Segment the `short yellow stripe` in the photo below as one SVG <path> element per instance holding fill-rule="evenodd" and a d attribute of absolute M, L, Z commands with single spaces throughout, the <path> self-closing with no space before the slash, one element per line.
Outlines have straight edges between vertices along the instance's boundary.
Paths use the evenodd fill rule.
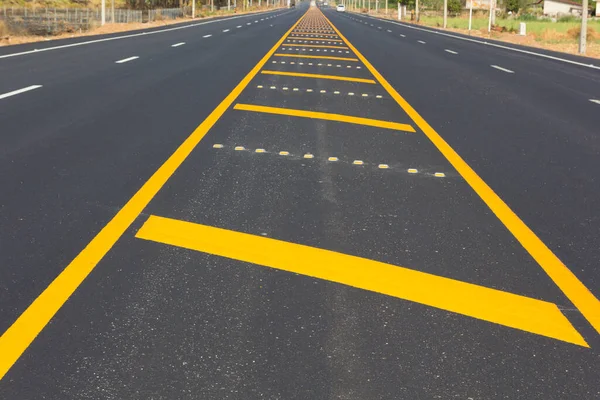
<path fill-rule="evenodd" d="M 407 124 L 357 117 L 338 114 L 283 108 L 244 104 L 237 103 L 233 108 L 237 110 L 257 112 L 289 116 L 301 117 L 305 118 L 318 119 L 356 124 L 381 128 L 397 130 L 407 132 L 415 132 L 414 128 Z"/>
<path fill-rule="evenodd" d="M 345 61 L 353 61 L 355 62 L 359 60 L 355 58 L 338 57 L 332 56 L 317 56 L 313 55 L 295 54 L 289 54 L 277 53 L 273 55 L 279 57 L 291 57 L 302 58 L 323 59 L 327 59 Z"/>
<path fill-rule="evenodd" d="M 540 335 L 587 347 L 586 343 L 561 312 L 555 304 L 506 292 L 385 263 L 317 248 L 282 241 L 203 225 L 155 216 L 150 216 L 137 233 L 137 238 L 180 247 L 254 264 L 334 282 L 418 303 Z"/>
<path fill-rule="evenodd" d="M 292 39 L 296 40 L 311 41 L 319 41 L 338 42 L 344 42 L 341 40 L 337 39 L 317 38 L 312 38 L 292 37 L 288 37 L 287 40 L 292 40 Z"/>
<path fill-rule="evenodd" d="M 299 44 L 287 44 L 285 43 L 281 45 L 283 46 L 294 46 L 301 47 L 320 48 L 339 49 L 348 49 L 348 47 L 344 46 L 337 46 L 323 45 L 319 45 Z"/>
<path fill-rule="evenodd" d="M 296 30 L 297 31 L 293 31 L 292 34 L 301 33 L 299 34 L 312 35 L 329 36 L 337 36 L 339 35 L 333 34 L 327 34 L 323 33 L 319 34 L 310 34 L 302 32 L 300 32 Z"/>
<path fill-rule="evenodd" d="M 288 76 L 292 76 L 309 78 L 322 79 L 326 79 L 344 81 L 356 82 L 373 84 L 377 83 L 371 79 L 358 78 L 329 75 L 316 74 L 304 73 L 286 72 L 282 71 L 275 71 L 263 70 L 261 74 L 279 75 Z"/>

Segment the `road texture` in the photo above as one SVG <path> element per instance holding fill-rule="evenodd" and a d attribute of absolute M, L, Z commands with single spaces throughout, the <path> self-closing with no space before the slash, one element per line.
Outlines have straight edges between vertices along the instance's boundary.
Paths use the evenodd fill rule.
<path fill-rule="evenodd" d="M 0 95 L 0 227 L 0 399 L 600 399 L 600 330 L 598 225 L 600 153 L 600 72 L 592 67 L 471 42 L 388 22 L 299 4 L 298 8 L 130 35 L 49 44 L 43 52 L 24 46 L 0 54 Z"/>

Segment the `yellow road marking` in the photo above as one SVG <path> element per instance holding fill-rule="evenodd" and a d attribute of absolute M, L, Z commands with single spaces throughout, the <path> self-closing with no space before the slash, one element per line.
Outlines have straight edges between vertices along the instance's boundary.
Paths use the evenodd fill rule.
<path fill-rule="evenodd" d="M 358 59 L 354 58 L 338 57 L 330 56 L 316 56 L 312 55 L 296 54 L 289 54 L 277 53 L 273 55 L 279 57 L 289 57 L 304 58 L 323 59 L 327 59 L 345 61 L 355 61 L 353 62 L 359 61 Z"/>
<path fill-rule="evenodd" d="M 302 47 L 319 48 L 338 49 L 348 49 L 348 47 L 342 46 L 319 45 L 295 44 L 291 43 L 289 44 L 284 44 L 284 46 L 291 46 Z"/>
<path fill-rule="evenodd" d="M 576 276 L 511 209 L 493 190 L 418 113 L 385 79 L 356 48 L 352 45 L 330 21 L 323 15 L 338 34 L 387 91 L 459 173 L 514 236 L 569 299 L 578 309 L 599 334 L 600 332 L 600 301 L 594 295 Z"/>
<path fill-rule="evenodd" d="M 233 108 L 237 110 L 257 112 L 273 114 L 325 120 L 363 125 L 396 130 L 407 132 L 415 132 L 414 128 L 410 125 L 393 122 L 336 114 L 285 108 L 271 107 L 238 103 Z"/>
<path fill-rule="evenodd" d="M 294 33 L 298 33 L 306 35 L 318 36 L 339 36 L 335 34 L 327 34 L 323 33 L 315 34 L 309 34 L 298 31 L 292 32 Z"/>
<path fill-rule="evenodd" d="M 313 41 L 318 41 L 337 42 L 343 42 L 343 41 L 339 39 L 335 39 L 317 38 L 309 38 L 295 37 L 291 37 L 291 36 L 286 39 L 287 40 L 292 40 Z"/>
<path fill-rule="evenodd" d="M 307 78 L 324 79 L 355 82 L 374 84 L 377 83 L 371 79 L 358 78 L 329 75 L 318 74 L 302 73 L 279 71 L 262 70 L 261 74 L 277 75 L 288 76 L 303 77 Z"/>
<path fill-rule="evenodd" d="M 151 215 L 137 233 L 138 238 L 193 250 L 326 280 L 411 301 L 555 339 L 582 346 L 588 347 L 586 342 L 561 312 L 555 304 L 393 265 L 331 251 L 233 231 Z"/>
<path fill-rule="evenodd" d="M 159 168 L 144 184 L 138 191 L 54 280 L 0 337 L 0 381 L 7 372 L 56 313 L 129 227 L 156 194 L 216 122 L 231 105 L 242 91 L 258 73 L 304 16 L 302 16 L 280 39 L 230 93 Z"/>

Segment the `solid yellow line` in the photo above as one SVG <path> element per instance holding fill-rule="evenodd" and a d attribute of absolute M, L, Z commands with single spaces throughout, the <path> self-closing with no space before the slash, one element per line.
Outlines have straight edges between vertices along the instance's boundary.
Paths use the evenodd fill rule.
<path fill-rule="evenodd" d="M 343 42 L 342 40 L 336 39 L 315 38 L 309 38 L 295 37 L 291 37 L 291 36 L 286 39 L 287 40 L 294 40 L 313 41 L 319 41 L 338 42 Z"/>
<path fill-rule="evenodd" d="M 594 295 L 576 276 L 511 209 L 493 190 L 417 112 L 383 77 L 368 61 L 341 33 L 328 19 L 332 27 L 371 72 L 387 91 L 459 173 L 528 252 L 595 329 L 600 334 L 600 302 Z"/>
<path fill-rule="evenodd" d="M 583 346 L 588 345 L 555 304 L 502 291 L 455 280 L 385 263 L 326 250 L 238 232 L 151 215 L 137 233 L 138 238 L 175 246 L 330 281 L 411 301 L 555 339 Z"/>
<path fill-rule="evenodd" d="M 145 183 L 138 191 L 101 230 L 75 258 L 33 302 L 3 334 L 0 338 L 0 381 L 7 372 L 36 337 L 128 228 L 187 157 L 215 123 L 231 105 L 242 91 L 258 73 L 284 40 L 301 20 L 303 16 L 290 29 L 211 113 Z"/>
<path fill-rule="evenodd" d="M 327 59 L 345 61 L 358 61 L 358 59 L 354 58 L 341 57 L 329 56 L 317 56 L 313 55 L 297 54 L 289 54 L 277 53 L 273 55 L 279 57 L 289 57 L 304 58 L 323 59 Z"/>
<path fill-rule="evenodd" d="M 410 125 L 393 122 L 336 114 L 293 109 L 243 104 L 238 103 L 234 107 L 234 109 L 239 110 L 266 113 L 273 114 L 326 120 L 356 124 L 376 127 L 396 130 L 408 132 L 415 132 L 414 128 Z"/>
<path fill-rule="evenodd" d="M 300 73 L 279 71 L 262 70 L 261 74 L 279 75 L 288 76 L 304 77 L 309 78 L 322 79 L 326 79 L 344 81 L 356 82 L 373 84 L 377 83 L 371 79 L 358 78 L 348 77 L 329 75 L 318 74 Z"/>
<path fill-rule="evenodd" d="M 319 45 L 299 44 L 285 44 L 285 43 L 281 46 L 291 46 L 302 47 L 321 48 L 340 49 L 348 49 L 348 47 L 342 46 Z"/>

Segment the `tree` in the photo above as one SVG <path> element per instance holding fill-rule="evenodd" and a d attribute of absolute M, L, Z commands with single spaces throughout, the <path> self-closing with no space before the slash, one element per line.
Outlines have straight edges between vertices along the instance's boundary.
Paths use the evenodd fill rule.
<path fill-rule="evenodd" d="M 452 14 L 459 14 L 462 8 L 462 5 L 460 0 L 448 0 L 448 12 Z"/>
<path fill-rule="evenodd" d="M 507 12 L 510 11 L 514 13 L 516 13 L 518 12 L 520 7 L 519 2 L 519 0 L 506 0 L 506 10 Z"/>

